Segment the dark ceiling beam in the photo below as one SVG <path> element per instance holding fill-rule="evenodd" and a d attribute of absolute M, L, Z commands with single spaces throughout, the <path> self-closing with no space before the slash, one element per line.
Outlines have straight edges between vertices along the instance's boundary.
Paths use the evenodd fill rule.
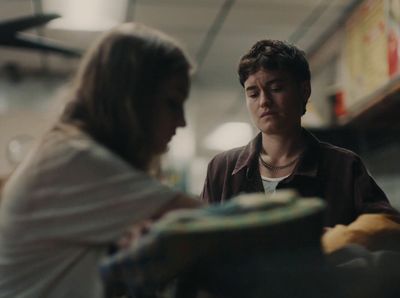
<path fill-rule="evenodd" d="M 41 15 L 20 17 L 13 19 L 4 20 L 0 21 L 0 39 L 12 36 L 16 34 L 16 32 L 26 30 L 45 25 L 51 20 L 61 17 L 57 14 L 43 14 Z"/>
<path fill-rule="evenodd" d="M 212 24 L 211 25 L 205 37 L 202 42 L 200 47 L 196 55 L 196 60 L 198 69 L 200 69 L 204 61 L 208 54 L 210 49 L 224 22 L 236 0 L 225 0 Z"/>

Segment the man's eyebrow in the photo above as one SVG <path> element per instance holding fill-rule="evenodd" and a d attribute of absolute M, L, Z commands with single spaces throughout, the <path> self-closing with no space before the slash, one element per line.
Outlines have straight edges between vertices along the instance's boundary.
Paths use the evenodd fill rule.
<path fill-rule="evenodd" d="M 277 79 L 273 79 L 266 82 L 265 85 L 266 86 L 270 85 L 274 83 L 280 82 L 284 82 L 287 80 L 283 78 L 275 78 Z M 245 88 L 246 93 L 248 91 L 250 91 L 255 90 L 259 88 L 255 85 L 251 85 Z"/>
<path fill-rule="evenodd" d="M 287 81 L 283 78 L 275 78 L 277 79 L 273 79 L 271 80 L 266 82 L 265 85 L 268 85 L 279 82 L 283 82 Z"/>

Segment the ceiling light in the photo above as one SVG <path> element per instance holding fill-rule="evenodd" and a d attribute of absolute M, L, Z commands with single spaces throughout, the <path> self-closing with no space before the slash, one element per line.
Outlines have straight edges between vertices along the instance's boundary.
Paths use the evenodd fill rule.
<path fill-rule="evenodd" d="M 116 0 L 112 1 L 106 0 L 67 0 L 43 0 L 43 7 L 46 12 L 58 13 L 63 17 L 53 21 L 49 24 L 49 28 L 68 30 L 97 31 L 103 31 L 108 29 L 125 20 L 127 5 L 127 0 Z"/>
<path fill-rule="evenodd" d="M 252 127 L 249 123 L 241 122 L 227 122 L 219 126 L 205 138 L 204 142 L 204 146 L 209 149 L 215 150 L 222 151 L 245 145 L 250 141 L 253 135 Z"/>

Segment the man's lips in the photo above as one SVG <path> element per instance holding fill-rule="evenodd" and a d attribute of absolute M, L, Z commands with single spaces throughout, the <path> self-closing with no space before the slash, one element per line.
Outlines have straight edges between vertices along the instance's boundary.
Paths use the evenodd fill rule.
<path fill-rule="evenodd" d="M 277 112 L 270 111 L 266 111 L 262 113 L 261 112 L 260 118 L 266 117 L 269 116 L 277 114 L 275 113 Z"/>

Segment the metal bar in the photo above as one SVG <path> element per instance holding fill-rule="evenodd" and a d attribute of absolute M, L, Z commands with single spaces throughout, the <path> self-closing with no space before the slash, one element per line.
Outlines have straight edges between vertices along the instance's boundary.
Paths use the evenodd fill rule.
<path fill-rule="evenodd" d="M 125 21 L 130 22 L 134 21 L 135 13 L 135 9 L 137 2 L 136 0 L 128 0 L 127 6 L 126 10 Z"/>
<path fill-rule="evenodd" d="M 296 31 L 295 31 L 290 35 L 289 40 L 292 43 L 297 43 L 307 32 L 309 28 L 310 27 L 318 21 L 318 20 L 326 10 L 334 1 L 329 0 L 325 1 L 323 0 L 319 2 L 319 3 L 311 12 L 307 17 L 299 26 Z"/>
<path fill-rule="evenodd" d="M 199 70 L 206 57 L 213 43 L 223 24 L 230 10 L 234 4 L 236 0 L 225 0 L 218 13 L 214 21 L 210 27 L 201 45 L 199 50 L 196 55 L 196 61 Z"/>

